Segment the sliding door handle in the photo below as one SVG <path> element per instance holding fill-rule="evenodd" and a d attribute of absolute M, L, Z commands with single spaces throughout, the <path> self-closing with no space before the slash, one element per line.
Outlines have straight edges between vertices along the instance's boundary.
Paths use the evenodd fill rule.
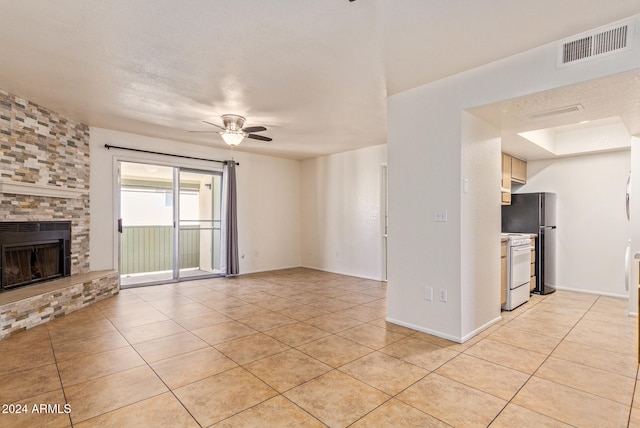
<path fill-rule="evenodd" d="M 117 222 L 117 229 L 119 233 L 123 233 L 123 229 L 122 218 L 119 218 Z"/>

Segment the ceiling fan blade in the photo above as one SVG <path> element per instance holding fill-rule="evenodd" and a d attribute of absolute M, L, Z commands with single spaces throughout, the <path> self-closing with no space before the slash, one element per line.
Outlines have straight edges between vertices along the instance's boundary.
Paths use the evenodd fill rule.
<path fill-rule="evenodd" d="M 208 124 L 219 128 L 224 130 L 225 129 L 224 127 L 214 123 L 203 120 L 203 122 Z"/>
<path fill-rule="evenodd" d="M 263 126 L 256 126 L 252 127 L 247 127 L 242 129 L 243 132 L 249 133 L 265 131 L 268 129 Z"/>
<path fill-rule="evenodd" d="M 249 138 L 264 141 L 272 141 L 272 138 L 266 137 L 261 135 L 253 134 L 249 134 L 245 137 Z"/>
<path fill-rule="evenodd" d="M 191 130 L 187 132 L 194 133 L 219 133 L 219 131 L 194 131 Z"/>

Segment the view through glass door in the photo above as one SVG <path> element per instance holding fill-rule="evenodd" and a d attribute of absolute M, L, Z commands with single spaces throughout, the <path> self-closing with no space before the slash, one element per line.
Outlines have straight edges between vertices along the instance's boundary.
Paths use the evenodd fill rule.
<path fill-rule="evenodd" d="M 179 210 L 179 277 L 184 278 L 215 274 L 220 274 L 221 192 L 222 174 L 181 169 L 179 176 L 180 187 Z"/>
<path fill-rule="evenodd" d="M 183 278 L 198 278 L 220 274 L 220 219 L 221 173 L 190 170 L 142 163 L 120 162 L 119 168 L 120 178 L 120 270 L 122 287 L 127 287 L 177 281 Z"/>

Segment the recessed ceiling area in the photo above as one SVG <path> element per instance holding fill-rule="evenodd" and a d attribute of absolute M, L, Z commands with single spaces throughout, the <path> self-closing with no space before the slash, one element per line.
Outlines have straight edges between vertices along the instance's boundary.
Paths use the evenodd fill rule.
<path fill-rule="evenodd" d="M 608 151 L 628 149 L 631 135 L 640 135 L 640 99 L 637 95 L 640 91 L 640 71 L 632 71 L 611 76 L 470 109 L 467 110 L 502 130 L 502 150 L 514 156 L 529 160 L 543 159 Z"/>

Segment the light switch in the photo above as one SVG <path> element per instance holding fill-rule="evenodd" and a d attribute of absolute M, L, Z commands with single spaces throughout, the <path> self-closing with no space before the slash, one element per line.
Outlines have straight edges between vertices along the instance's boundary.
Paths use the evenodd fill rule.
<path fill-rule="evenodd" d="M 428 301 L 433 301 L 433 288 L 431 287 L 425 287 L 424 292 L 424 299 Z"/>

